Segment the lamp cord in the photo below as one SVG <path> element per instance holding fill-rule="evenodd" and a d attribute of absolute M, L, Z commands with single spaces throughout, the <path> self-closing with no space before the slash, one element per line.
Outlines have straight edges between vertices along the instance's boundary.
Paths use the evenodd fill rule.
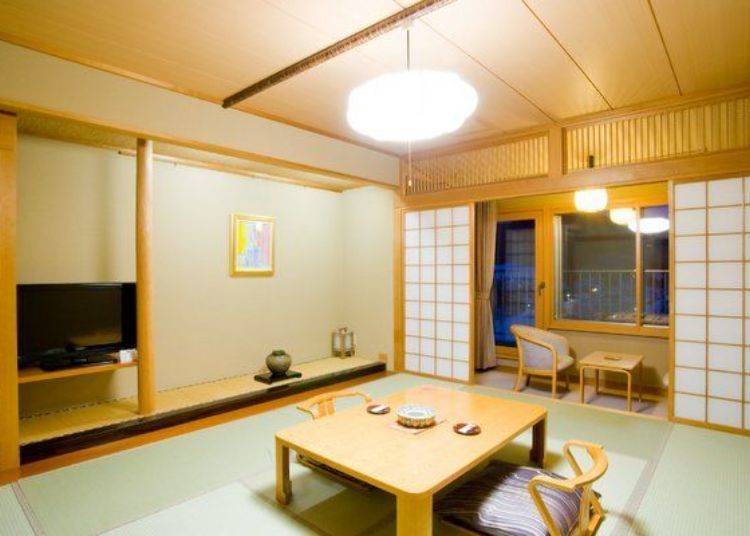
<path fill-rule="evenodd" d="M 412 144 L 410 136 L 407 140 L 408 168 L 407 187 L 411 188 L 413 183 L 412 178 Z M 410 35 L 410 29 L 408 25 L 406 28 L 406 62 L 407 72 L 410 71 L 411 65 L 411 58 Z"/>

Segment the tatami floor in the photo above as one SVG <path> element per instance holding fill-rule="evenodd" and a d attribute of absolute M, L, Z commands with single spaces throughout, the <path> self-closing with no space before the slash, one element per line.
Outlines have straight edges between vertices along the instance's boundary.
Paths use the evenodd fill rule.
<path fill-rule="evenodd" d="M 668 402 L 666 396 L 659 396 L 652 393 L 645 393 L 641 402 L 637 397 L 637 387 L 633 386 L 633 394 L 632 411 L 639 414 L 662 417 L 666 418 L 668 414 Z M 506 369 L 494 368 L 475 374 L 476 383 L 484 386 L 507 390 L 513 390 L 516 382 L 517 373 Z M 593 385 L 587 385 L 585 392 L 585 403 L 594 406 L 611 409 L 622 410 L 627 410 L 627 402 L 623 392 L 613 394 L 604 389 L 597 394 Z M 550 382 L 549 378 L 532 378 L 528 386 L 524 386 L 523 393 L 551 397 Z M 557 399 L 567 402 L 580 403 L 580 397 L 579 384 L 571 382 L 569 390 L 565 391 L 564 384 L 561 380 L 558 386 Z M 572 380 L 574 375 L 570 375 Z"/>
<path fill-rule="evenodd" d="M 386 493 L 353 491 L 293 463 L 292 474 L 294 501 L 284 509 L 274 502 L 273 436 L 276 431 L 307 418 L 288 406 L 30 477 L 0 488 L 0 534 L 88 535 L 93 534 L 141 535 L 270 534 L 381 535 L 395 534 L 395 499 Z M 599 535 L 743 535 L 750 524 L 750 495 L 745 480 L 750 471 L 750 438 L 673 424 L 657 418 L 553 401 L 549 398 L 479 386 L 465 386 L 399 373 L 362 384 L 359 388 L 376 397 L 426 383 L 541 404 L 549 408 L 548 457 L 550 469 L 569 474 L 560 455 L 561 444 L 569 438 L 579 438 L 604 444 L 611 466 L 597 488 L 608 513 Z M 498 455 L 506 461 L 525 462 L 531 438 L 524 435 Z M 436 524 L 440 534 L 452 534 L 449 529 Z"/>

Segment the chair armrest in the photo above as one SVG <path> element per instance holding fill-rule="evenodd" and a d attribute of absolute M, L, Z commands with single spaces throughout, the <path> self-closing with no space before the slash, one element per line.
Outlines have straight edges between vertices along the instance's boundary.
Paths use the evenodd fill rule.
<path fill-rule="evenodd" d="M 529 481 L 528 488 L 530 494 L 549 532 L 550 536 L 563 536 L 561 530 L 556 524 L 545 503 L 538 489 L 539 486 L 571 492 L 575 490 L 575 486 L 571 486 L 567 480 L 561 480 L 550 477 L 546 475 L 538 475 Z"/>
<path fill-rule="evenodd" d="M 338 398 L 357 396 L 363 398 L 364 402 L 369 402 L 372 400 L 370 396 L 363 392 L 350 390 L 340 390 L 342 391 L 323 393 L 302 402 L 296 406 L 297 410 L 307 413 L 314 418 L 316 418 L 313 408 L 318 405 L 323 403 L 330 402 Z"/>
<path fill-rule="evenodd" d="M 601 478 L 608 468 L 608 460 L 602 446 L 597 444 L 580 440 L 569 440 L 563 446 L 563 454 L 577 477 L 569 480 L 575 485 L 578 486 L 589 484 Z M 593 462 L 593 466 L 584 474 L 577 461 L 570 450 L 573 446 L 584 448 Z"/>
<path fill-rule="evenodd" d="M 582 499 L 578 522 L 579 529 L 582 534 L 589 534 L 588 529 L 591 519 L 589 509 L 593 508 L 595 524 L 600 520 L 603 512 L 600 502 L 591 488 L 592 483 L 601 478 L 608 468 L 608 460 L 601 445 L 579 440 L 568 440 L 563 447 L 563 453 L 574 472 L 575 476 L 567 479 L 558 479 L 545 475 L 539 475 L 530 480 L 528 484 L 528 490 L 551 536 L 562 536 L 539 491 L 540 486 L 572 493 L 578 489 L 582 489 Z M 584 473 L 570 450 L 573 446 L 584 448 L 593 461 L 593 465 Z"/>

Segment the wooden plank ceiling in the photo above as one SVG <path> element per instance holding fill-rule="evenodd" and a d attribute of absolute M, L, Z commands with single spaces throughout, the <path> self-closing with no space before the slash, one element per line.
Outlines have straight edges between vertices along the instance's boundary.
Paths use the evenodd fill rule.
<path fill-rule="evenodd" d="M 418 150 L 514 132 L 587 114 L 690 93 L 750 85 L 750 0 L 458 0 L 422 18 L 412 29 L 412 64 L 417 67 L 454 70 L 476 87 L 481 99 L 476 113 L 457 133 L 418 145 Z M 336 41 L 411 4 L 416 0 L 197 0 L 0 0 L 0 39 L 152 83 L 218 103 L 232 93 Z M 345 122 L 346 100 L 351 88 L 379 74 L 405 67 L 405 33 L 397 29 L 240 103 L 236 108 L 402 155 L 407 148 L 400 144 L 376 143 L 354 133 Z"/>

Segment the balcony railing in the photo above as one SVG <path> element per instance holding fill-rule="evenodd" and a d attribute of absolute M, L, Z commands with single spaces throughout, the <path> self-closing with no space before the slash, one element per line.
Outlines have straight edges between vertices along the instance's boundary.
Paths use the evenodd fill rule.
<path fill-rule="evenodd" d="M 636 275 L 635 270 L 572 270 L 563 272 L 561 278 L 561 291 L 557 299 L 557 318 L 567 319 L 630 323 L 635 323 Z M 651 325 L 664 325 L 668 324 L 669 302 L 669 270 L 645 270 L 643 284 L 643 323 Z"/>
<path fill-rule="evenodd" d="M 627 323 L 635 323 L 636 270 L 571 270 L 562 272 L 560 293 L 557 297 L 556 317 L 564 319 Z M 505 265 L 496 267 L 494 297 L 494 325 L 497 344 L 513 344 L 508 328 L 514 323 L 533 324 L 535 317 L 535 301 L 536 283 L 533 268 L 520 266 Z M 645 270 L 643 284 L 643 325 L 668 325 L 669 305 L 669 270 Z"/>

